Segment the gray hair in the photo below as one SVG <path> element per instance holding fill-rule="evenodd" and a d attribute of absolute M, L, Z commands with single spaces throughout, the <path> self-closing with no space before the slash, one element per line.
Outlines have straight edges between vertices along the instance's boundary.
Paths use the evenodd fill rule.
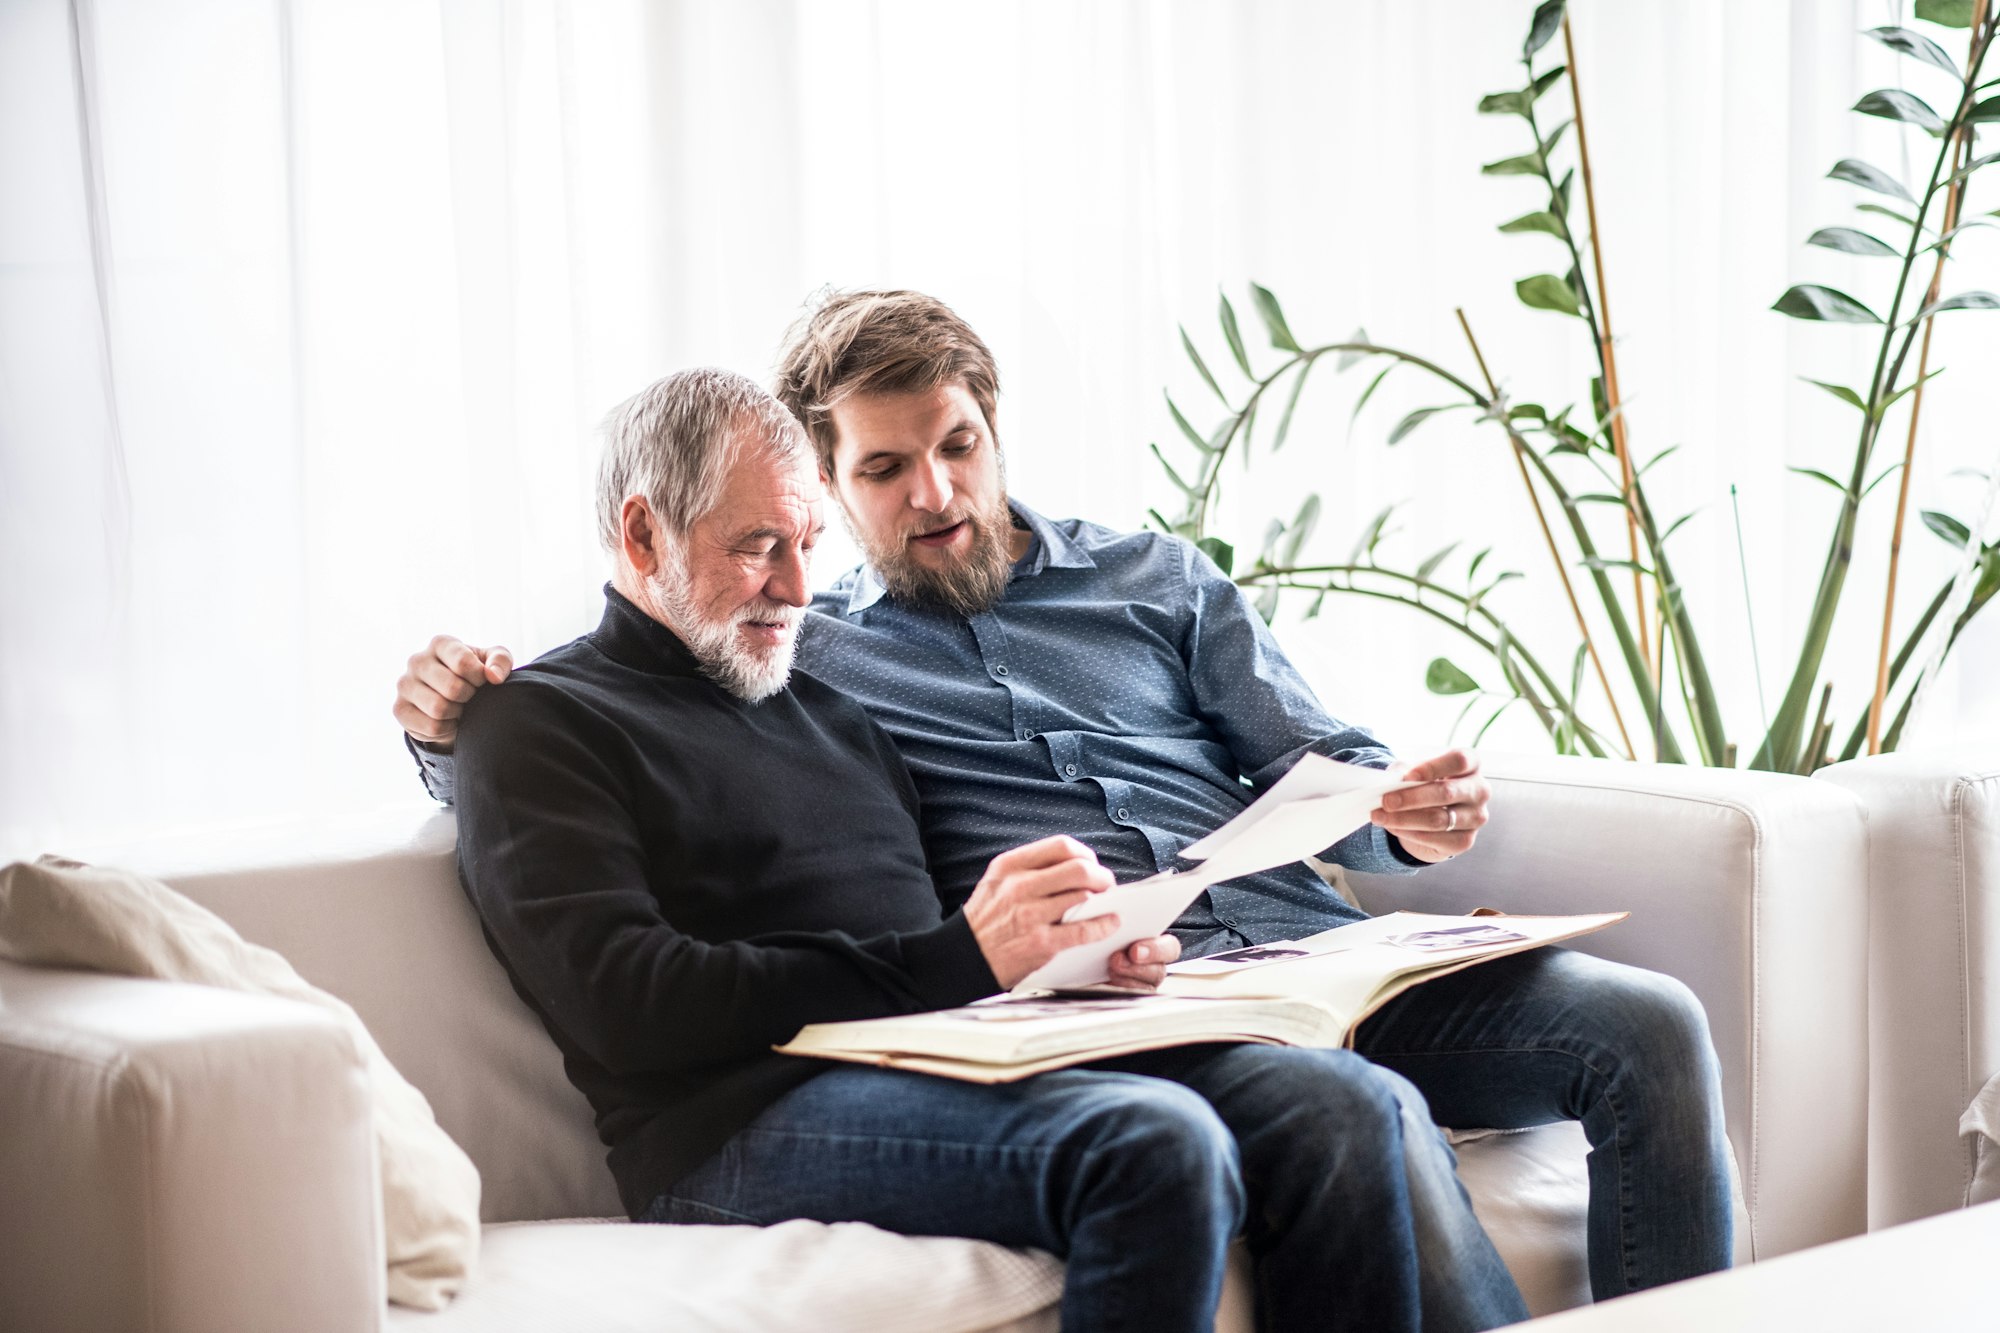
<path fill-rule="evenodd" d="M 598 474 L 597 508 L 601 540 L 614 555 L 621 548 L 621 510 L 627 496 L 645 497 L 658 522 L 672 535 L 681 536 L 718 505 L 727 475 L 750 445 L 782 464 L 812 458 L 812 449 L 802 426 L 770 392 L 743 375 L 711 366 L 680 371 L 657 381 L 610 411 L 603 424 L 604 448 Z"/>

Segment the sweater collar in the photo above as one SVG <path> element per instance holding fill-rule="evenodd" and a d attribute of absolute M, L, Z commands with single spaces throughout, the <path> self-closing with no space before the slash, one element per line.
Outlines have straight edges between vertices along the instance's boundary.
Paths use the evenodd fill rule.
<path fill-rule="evenodd" d="M 700 665 L 681 639 L 672 631 L 607 583 L 605 587 L 606 607 L 599 625 L 588 637 L 601 652 L 621 665 L 659 675 L 678 676 L 703 675 Z"/>

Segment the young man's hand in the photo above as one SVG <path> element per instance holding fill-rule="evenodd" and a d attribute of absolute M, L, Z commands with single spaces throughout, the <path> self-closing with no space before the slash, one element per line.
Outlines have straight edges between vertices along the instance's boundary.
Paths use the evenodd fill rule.
<path fill-rule="evenodd" d="M 1371 815 L 1372 822 L 1395 835 L 1404 848 L 1419 859 L 1434 862 L 1450 859 L 1471 848 L 1479 830 L 1487 821 L 1491 789 L 1481 774 L 1475 753 L 1465 750 L 1455 750 L 1410 767 L 1404 779 L 1422 784 L 1385 794 L 1381 805 Z"/>
<path fill-rule="evenodd" d="M 427 648 L 410 657 L 405 674 L 398 681 L 393 712 L 397 721 L 412 738 L 437 748 L 449 749 L 456 735 L 457 721 L 465 704 L 482 685 L 504 682 L 513 665 L 511 654 L 505 647 L 473 648 L 454 638 L 440 635 L 434 638 Z"/>
<path fill-rule="evenodd" d="M 1170 934 L 1139 941 L 1113 955 L 1109 961 L 1110 976 L 1108 984 L 1124 989 L 1147 991 L 1155 990 L 1164 978 L 1166 965 L 1179 960 L 1181 949 L 1179 940 Z"/>

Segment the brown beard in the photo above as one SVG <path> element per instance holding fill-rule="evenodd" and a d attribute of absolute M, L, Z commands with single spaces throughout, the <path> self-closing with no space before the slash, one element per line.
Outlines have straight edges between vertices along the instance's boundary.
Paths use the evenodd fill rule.
<path fill-rule="evenodd" d="M 907 534 L 885 545 L 863 539 L 863 550 L 889 596 L 906 603 L 938 607 L 969 617 L 991 610 L 1005 593 L 1013 566 L 1009 551 L 1012 517 L 1003 497 L 987 512 L 968 511 L 963 517 L 971 532 L 971 544 L 962 559 L 938 568 L 918 563 L 910 551 Z"/>

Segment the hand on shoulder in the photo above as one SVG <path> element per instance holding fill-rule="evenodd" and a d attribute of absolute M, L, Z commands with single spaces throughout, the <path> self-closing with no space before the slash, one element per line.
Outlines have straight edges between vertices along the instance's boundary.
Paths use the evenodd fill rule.
<path fill-rule="evenodd" d="M 514 666 L 510 651 L 503 646 L 476 648 L 450 636 L 440 635 L 408 660 L 405 673 L 398 679 L 393 713 L 397 721 L 414 740 L 448 751 L 456 738 L 458 722 L 465 705 L 483 685 L 504 682 Z"/>

